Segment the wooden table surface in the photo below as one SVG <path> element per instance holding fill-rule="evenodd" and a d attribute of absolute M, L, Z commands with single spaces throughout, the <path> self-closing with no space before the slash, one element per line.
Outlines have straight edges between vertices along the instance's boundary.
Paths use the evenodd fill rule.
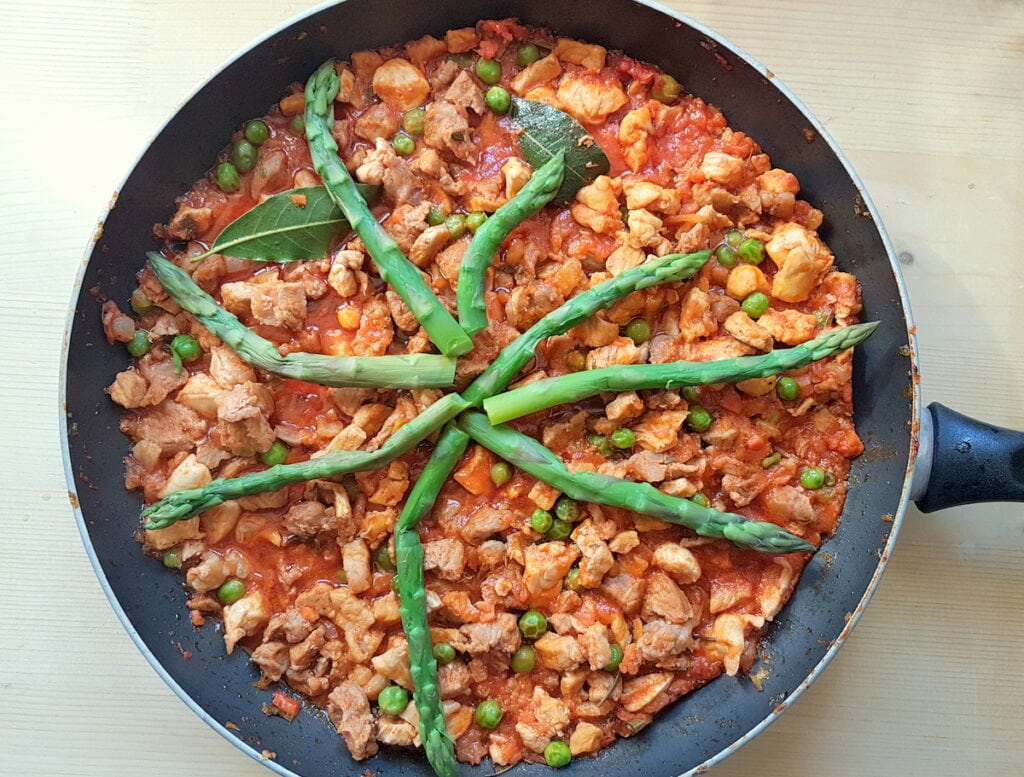
<path fill-rule="evenodd" d="M 147 777 L 262 777 L 268 773 L 206 727 L 157 677 L 123 631 L 92 573 L 69 507 L 59 448 L 57 393 L 61 337 L 74 279 L 99 215 L 134 158 L 181 99 L 247 41 L 312 4 L 263 0 L 57 0 L 4 0 L 0 42 L 0 227 L 2 366 L 0 370 L 0 561 L 4 583 L 0 587 L 0 772 L 12 775 Z M 899 252 L 918 326 L 924 395 L 1006 426 L 1024 429 L 1024 51 L 1024 2 L 1013 0 L 696 1 L 670 3 L 712 27 L 764 62 L 807 103 L 848 154 L 872 194 Z M 711 772 L 715 776 L 1014 775 L 1024 773 L 1024 508 L 1002 504 L 960 508 L 925 517 L 912 508 L 883 583 L 851 639 L 817 683 L 767 732 Z"/>

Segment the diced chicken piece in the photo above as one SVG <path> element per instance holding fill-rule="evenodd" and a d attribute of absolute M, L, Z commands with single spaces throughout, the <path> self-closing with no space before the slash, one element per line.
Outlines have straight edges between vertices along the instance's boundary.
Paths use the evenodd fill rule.
<path fill-rule="evenodd" d="M 620 123 L 618 138 L 623 147 L 623 156 L 632 171 L 637 172 L 646 162 L 649 156 L 649 140 L 655 129 L 656 116 L 660 113 L 659 104 L 652 101 L 641 107 L 627 112 Z"/>
<path fill-rule="evenodd" d="M 634 424 L 632 428 L 636 438 L 637 444 L 647 451 L 658 453 L 663 453 L 672 449 L 678 444 L 680 431 L 689 411 L 656 411 L 646 415 L 641 422 Z"/>
<path fill-rule="evenodd" d="M 661 233 L 664 221 L 646 209 L 637 209 L 629 210 L 627 216 L 628 234 L 626 238 L 629 245 L 639 248 L 646 248 L 651 249 L 658 254 L 666 253 L 671 248 L 671 244 Z"/>
<path fill-rule="evenodd" d="M 543 281 L 537 281 L 525 286 L 517 286 L 510 295 L 505 307 L 506 318 L 509 325 L 521 331 L 525 331 L 545 315 L 564 303 L 564 297 L 555 288 Z"/>
<path fill-rule="evenodd" d="M 570 720 L 570 711 L 568 705 L 563 701 L 550 696 L 541 686 L 535 686 L 530 702 L 530 711 L 536 719 L 537 723 L 536 730 L 543 735 L 553 737 L 561 735 L 569 724 Z"/>
<path fill-rule="evenodd" d="M 833 271 L 826 274 L 821 283 L 820 290 L 826 301 L 832 304 L 836 323 L 842 326 L 849 324 L 852 317 L 862 310 L 860 287 L 855 277 L 849 273 Z"/>
<path fill-rule="evenodd" d="M 375 356 L 384 355 L 394 338 L 394 331 L 391 321 L 391 314 L 386 299 L 382 296 L 377 296 L 369 299 L 364 303 L 361 313 L 358 328 L 351 341 L 351 349 L 356 355 Z"/>
<path fill-rule="evenodd" d="M 668 661 L 679 656 L 693 646 L 692 633 L 692 624 L 688 625 L 673 624 L 662 620 L 653 620 L 645 623 L 644 630 L 636 644 L 637 650 L 641 660 L 645 662 L 655 663 Z"/>
<path fill-rule="evenodd" d="M 680 336 L 684 342 L 694 342 L 716 332 L 718 328 L 718 323 L 712 310 L 712 300 L 711 295 L 694 285 L 687 293 L 683 300 L 679 318 Z"/>
<path fill-rule="evenodd" d="M 619 702 L 628 712 L 637 712 L 651 702 L 670 685 L 673 679 L 673 675 L 670 671 L 650 674 L 642 675 L 624 681 Z"/>
<path fill-rule="evenodd" d="M 622 364 L 632 364 L 639 361 L 640 351 L 633 341 L 626 337 L 620 337 L 612 344 L 591 350 L 586 357 L 586 369 L 597 369 Z"/>
<path fill-rule="evenodd" d="M 182 203 L 166 228 L 169 236 L 178 240 L 187 241 L 194 240 L 208 229 L 212 222 L 212 209 L 208 207 L 195 208 Z"/>
<path fill-rule="evenodd" d="M 619 394 L 610 402 L 606 405 L 605 409 L 606 417 L 612 421 L 630 421 L 640 416 L 644 409 L 644 403 L 636 392 L 631 391 Z"/>
<path fill-rule="evenodd" d="M 402 461 L 395 461 L 389 465 L 385 476 L 379 483 L 375 491 L 369 498 L 370 503 L 388 506 L 394 506 L 400 503 L 404 498 L 405 494 L 409 487 L 409 476 L 408 465 Z"/>
<path fill-rule="evenodd" d="M 622 228 L 622 220 L 618 198 L 618 187 L 615 181 L 606 175 L 597 177 L 593 182 L 581 188 L 576 194 L 576 200 L 571 207 L 571 212 L 576 222 L 601 234 L 613 234 Z"/>
<path fill-rule="evenodd" d="M 420 66 L 429 60 L 442 56 L 448 51 L 447 46 L 444 40 L 440 40 L 430 35 L 426 35 L 418 39 L 405 44 L 405 48 L 410 60 L 415 64 Z"/>
<path fill-rule="evenodd" d="M 684 584 L 694 583 L 700 578 L 702 571 L 698 560 L 690 550 L 677 543 L 663 543 L 655 550 L 652 559 L 654 565 L 666 571 L 677 583 Z"/>
<path fill-rule="evenodd" d="M 378 747 L 374 734 L 374 721 L 366 694 L 357 684 L 346 680 L 333 689 L 328 697 L 328 714 L 338 733 L 342 735 L 354 760 L 362 760 L 377 753 Z"/>
<path fill-rule="evenodd" d="M 381 136 L 375 139 L 375 148 L 366 154 L 363 161 L 356 170 L 355 176 L 360 182 L 377 185 L 383 185 L 385 195 L 394 203 L 404 203 L 411 199 L 418 188 L 418 181 L 406 161 L 398 156 L 390 142 Z"/>
<path fill-rule="evenodd" d="M 773 341 L 772 335 L 756 321 L 750 318 L 749 314 L 739 311 L 729 316 L 723 324 L 723 328 L 739 341 L 757 350 L 764 351 L 772 351 Z"/>
<path fill-rule="evenodd" d="M 690 620 L 694 615 L 692 606 L 686 596 L 676 583 L 665 574 L 661 572 L 647 575 L 647 587 L 641 612 L 641 616 L 645 621 L 664 620 L 674 624 L 683 624 Z"/>
<path fill-rule="evenodd" d="M 710 613 L 715 614 L 726 611 L 747 600 L 751 597 L 753 592 L 750 585 L 747 581 L 724 581 L 716 579 L 712 581 L 708 606 Z"/>
<path fill-rule="evenodd" d="M 152 549 L 163 550 L 173 547 L 189 540 L 200 539 L 204 536 L 202 532 L 199 517 L 186 520 L 179 521 L 164 529 L 146 530 L 144 536 L 146 546 Z"/>
<path fill-rule="evenodd" d="M 448 88 L 444 95 L 444 99 L 455 104 L 470 110 L 479 115 L 483 114 L 486 109 L 483 92 L 470 74 L 468 70 L 461 70 L 459 74 Z"/>
<path fill-rule="evenodd" d="M 371 106 L 356 119 L 354 126 L 354 132 L 357 137 L 372 142 L 380 138 L 391 138 L 398 131 L 401 121 L 398 114 L 392 108 L 390 104 L 381 102 Z"/>
<path fill-rule="evenodd" d="M 602 623 L 595 623 L 588 627 L 580 637 L 579 642 L 584 655 L 592 670 L 600 670 L 611 661 L 611 652 L 607 629 Z"/>
<path fill-rule="evenodd" d="M 268 450 L 276 439 L 276 435 L 267 418 L 274 408 L 273 396 L 267 387 L 258 383 L 248 382 L 218 393 L 214 399 L 217 409 L 217 429 L 221 446 L 237 456 L 248 457 Z"/>
<path fill-rule="evenodd" d="M 511 87 L 514 92 L 520 96 L 524 96 L 534 88 L 552 81 L 561 75 L 562 67 L 557 57 L 553 53 L 530 64 L 516 75 L 512 80 Z"/>
<path fill-rule="evenodd" d="M 422 105 L 430 94 L 431 87 L 421 70 L 408 61 L 400 58 L 394 58 L 383 63 L 373 74 L 372 87 L 375 94 L 386 103 L 400 111 L 406 111 Z"/>
<path fill-rule="evenodd" d="M 409 252 L 409 258 L 417 267 L 424 269 L 429 266 L 440 251 L 447 243 L 451 237 L 451 233 L 444 223 L 427 228 L 414 242 Z"/>
<path fill-rule="evenodd" d="M 627 553 L 640 545 L 640 543 L 637 531 L 629 530 L 617 534 L 609 543 L 609 548 L 613 553 L 620 554 Z"/>
<path fill-rule="evenodd" d="M 477 150 L 472 138 L 466 109 L 447 101 L 439 100 L 432 103 L 427 107 L 424 118 L 424 139 L 427 145 L 439 151 L 448 150 L 458 159 L 468 162 L 475 162 Z"/>
<path fill-rule="evenodd" d="M 788 345 L 796 345 L 806 342 L 815 336 L 817 327 L 817 321 L 814 315 L 804 313 L 794 310 L 776 310 L 770 309 L 759 318 L 757 323 L 775 339 Z"/>
<path fill-rule="evenodd" d="M 557 100 L 564 110 L 585 125 L 603 123 L 609 116 L 628 102 L 628 96 L 616 80 L 606 79 L 590 76 L 563 77 L 558 87 L 556 94 Z"/>
<path fill-rule="evenodd" d="M 761 616 L 756 616 L 745 614 L 726 613 L 716 616 L 711 635 L 713 641 L 706 644 L 709 657 L 723 661 L 726 674 L 733 677 L 740 668 L 740 660 L 746 645 L 746 634 L 749 629 L 759 629 L 763 627 L 765 619 Z"/>
<path fill-rule="evenodd" d="M 592 71 L 599 71 L 605 66 L 606 51 L 603 47 L 595 44 L 588 44 L 568 38 L 560 38 L 556 41 L 552 54 L 562 61 L 578 65 Z"/>
<path fill-rule="evenodd" d="M 765 246 L 769 256 L 779 269 L 772 282 L 772 296 L 786 302 L 799 302 L 807 299 L 811 292 L 833 265 L 833 256 L 815 235 L 799 223 L 789 222 L 776 227 L 771 239 Z"/>
<path fill-rule="evenodd" d="M 791 173 L 780 169 L 774 168 L 757 177 L 757 184 L 762 190 L 775 194 L 784 193 L 795 194 L 799 193 L 800 187 L 796 176 Z"/>
<path fill-rule="evenodd" d="M 550 744 L 551 738 L 540 733 L 535 727 L 524 722 L 516 722 L 515 729 L 526 749 L 539 754 L 544 752 L 545 748 Z"/>
<path fill-rule="evenodd" d="M 386 678 L 406 688 L 411 690 L 413 686 L 409 665 L 409 653 L 407 640 L 400 637 L 394 639 L 394 644 L 387 650 L 371 659 L 371 664 L 376 671 Z"/>
<path fill-rule="evenodd" d="M 220 289 L 221 301 L 226 309 L 237 316 L 246 316 L 251 314 L 251 306 L 252 292 L 257 284 L 245 282 L 231 282 L 222 284 Z"/>
<path fill-rule="evenodd" d="M 642 603 L 645 587 L 645 581 L 634 577 L 629 574 L 623 573 L 604 580 L 599 590 L 611 598 L 627 615 L 635 613 Z"/>
<path fill-rule="evenodd" d="M 392 289 L 388 288 L 385 292 L 386 299 L 391 316 L 396 326 L 404 332 L 411 332 L 416 331 L 419 327 L 419 322 L 412 313 L 401 298 Z"/>
<path fill-rule="evenodd" d="M 569 741 L 570 752 L 574 756 L 595 752 L 601 747 L 603 737 L 602 731 L 598 726 L 586 721 L 580 721 L 570 736 Z"/>
<path fill-rule="evenodd" d="M 199 462 L 195 454 L 190 454 L 177 465 L 171 473 L 164 485 L 158 493 L 159 498 L 163 498 L 178 491 L 201 488 L 212 481 L 212 474 L 206 466 Z"/>
<path fill-rule="evenodd" d="M 231 533 L 237 523 L 241 513 L 241 508 L 237 501 L 229 500 L 206 510 L 200 516 L 200 524 L 207 543 L 212 545 L 221 541 Z"/>
<path fill-rule="evenodd" d="M 253 651 L 251 657 L 253 662 L 259 666 L 265 678 L 273 682 L 280 680 L 289 667 L 289 658 L 288 645 L 282 642 L 264 642 Z"/>
<path fill-rule="evenodd" d="M 614 558 L 607 545 L 596 529 L 592 520 L 588 519 L 577 526 L 572 536 L 582 555 L 578 577 L 579 584 L 585 588 L 595 588 L 600 585 L 604 576 L 614 565 Z"/>
<path fill-rule="evenodd" d="M 123 416 L 120 423 L 121 431 L 135 440 L 145 440 L 158 446 L 163 455 L 193 449 L 206 433 L 207 424 L 195 411 L 184 405 L 168 400 L 141 415 L 131 414 Z"/>
<path fill-rule="evenodd" d="M 185 385 L 189 378 L 188 373 L 183 370 L 179 372 L 177 366 L 163 349 L 155 349 L 139 360 L 136 367 L 141 376 L 146 380 L 147 387 L 144 405 L 156 405 L 165 400 L 171 393 Z"/>
<path fill-rule="evenodd" d="M 406 720 L 382 714 L 377 721 L 377 739 L 380 743 L 393 746 L 410 747 L 419 743 L 418 729 L 416 724 Z"/>
<path fill-rule="evenodd" d="M 438 683 L 439 693 L 442 699 L 448 699 L 463 695 L 471 690 L 471 672 L 465 663 L 461 661 L 454 661 L 447 664 L 438 665 Z"/>
<path fill-rule="evenodd" d="M 774 565 L 762 575 L 758 597 L 760 602 L 762 614 L 768 622 L 773 619 L 789 596 L 795 583 L 793 566 L 786 558 L 773 558 Z"/>
<path fill-rule="evenodd" d="M 510 199 L 516 195 L 529 180 L 532 176 L 533 172 L 532 168 L 517 157 L 511 157 L 501 166 L 501 172 L 504 183 L 504 190 L 506 199 Z"/>
<path fill-rule="evenodd" d="M 465 28 L 454 29 L 446 31 L 446 42 L 448 52 L 454 54 L 467 52 L 475 48 L 479 41 L 479 37 L 474 27 L 467 27 Z"/>
<path fill-rule="evenodd" d="M 232 573 L 231 567 L 221 554 L 209 550 L 204 553 L 200 563 L 186 571 L 186 582 L 196 592 L 203 593 L 214 590 L 224 583 Z"/>
<path fill-rule="evenodd" d="M 304 539 L 312 539 L 322 532 L 334 531 L 337 527 L 337 519 L 334 512 L 318 501 L 304 501 L 293 504 L 283 517 L 282 522 L 287 531 Z"/>
<path fill-rule="evenodd" d="M 256 634 L 266 622 L 270 615 L 268 605 L 264 596 L 260 591 L 256 590 L 250 592 L 234 603 L 225 607 L 223 611 L 223 623 L 226 652 L 231 655 L 235 646 L 242 638 Z"/>
<path fill-rule="evenodd" d="M 125 408 L 131 409 L 145 406 L 148 385 L 145 379 L 133 368 L 120 373 L 115 377 L 115 381 L 107 389 L 109 395 L 113 401 Z"/>
<path fill-rule="evenodd" d="M 626 205 L 629 210 L 645 209 L 671 215 L 677 213 L 680 208 L 682 196 L 681 191 L 674 189 L 668 189 L 651 182 L 640 179 L 627 178 L 623 183 L 623 190 L 626 196 Z"/>
<path fill-rule="evenodd" d="M 771 286 L 761 270 L 755 265 L 741 263 L 731 270 L 727 279 L 726 290 L 729 296 L 737 300 L 742 301 L 755 291 L 767 294 L 771 293 Z"/>
<path fill-rule="evenodd" d="M 452 643 L 456 650 L 476 655 L 487 653 L 497 650 L 510 654 L 517 650 L 522 642 L 515 615 L 508 613 L 499 613 L 493 622 L 465 624 L 459 628 L 457 637 L 453 637 Z"/>
<path fill-rule="evenodd" d="M 551 541 L 527 545 L 523 552 L 524 558 L 524 566 L 523 579 L 528 591 L 533 594 L 550 590 L 561 585 L 569 570 L 581 553 L 575 545 L 557 541 Z"/>
<path fill-rule="evenodd" d="M 614 277 L 627 270 L 644 263 L 646 257 L 643 251 L 638 248 L 624 244 L 617 247 L 609 256 L 606 261 L 606 268 Z"/>
<path fill-rule="evenodd" d="M 665 478 L 667 470 L 666 455 L 645 450 L 633 454 L 624 463 L 627 475 L 638 481 L 650 483 L 662 482 Z"/>
<path fill-rule="evenodd" d="M 342 298 L 352 297 L 361 289 L 360 275 L 366 276 L 361 271 L 364 259 L 364 255 L 361 251 L 347 249 L 336 252 L 333 257 L 327 281 Z"/>
<path fill-rule="evenodd" d="M 543 667 L 562 672 L 570 671 L 577 668 L 583 662 L 583 653 L 575 637 L 569 636 L 560 636 L 551 631 L 547 632 L 534 643 L 537 658 Z"/>
<path fill-rule="evenodd" d="M 176 397 L 177 401 L 190 407 L 208 420 L 213 421 L 217 416 L 217 406 L 214 397 L 224 389 L 208 373 L 197 373 L 188 378 L 188 382 L 183 386 Z"/>
<path fill-rule="evenodd" d="M 252 286 L 250 303 L 253 316 L 262 324 L 296 330 L 304 323 L 307 311 L 304 287 L 302 283 L 282 282 L 256 284 Z"/>
<path fill-rule="evenodd" d="M 424 543 L 424 570 L 437 570 L 437 575 L 443 579 L 455 581 L 461 578 L 466 564 L 465 548 L 459 540 L 451 538 L 445 538 Z"/>
<path fill-rule="evenodd" d="M 348 587 L 353 593 L 360 593 L 369 589 L 372 583 L 372 570 L 370 558 L 370 552 L 365 542 L 361 539 L 356 539 L 342 545 L 342 564 Z"/>
<path fill-rule="evenodd" d="M 701 164 L 701 172 L 707 179 L 729 187 L 737 187 L 742 185 L 744 181 L 745 166 L 744 160 L 721 152 L 711 151 L 706 154 Z"/>
<path fill-rule="evenodd" d="M 748 474 L 733 474 L 728 472 L 722 476 L 722 488 L 736 507 L 743 507 L 751 503 L 766 486 L 765 480 L 761 472 L 755 472 Z"/>
<path fill-rule="evenodd" d="M 254 369 L 240 358 L 236 353 L 226 346 L 215 346 L 210 351 L 210 375 L 220 386 L 227 389 L 243 383 L 256 381 L 256 375 Z"/>
<path fill-rule="evenodd" d="M 614 342 L 619 337 L 619 326 L 599 314 L 592 316 L 569 331 L 571 336 L 583 344 L 591 348 L 605 346 Z"/>
<path fill-rule="evenodd" d="M 468 542 L 476 544 L 490 537 L 501 532 L 513 524 L 515 516 L 511 511 L 493 508 L 487 505 L 483 505 L 475 510 L 461 529 L 460 534 Z"/>
<path fill-rule="evenodd" d="M 568 446 L 581 438 L 585 430 L 587 415 L 585 411 L 581 411 L 572 415 L 568 420 L 545 426 L 542 432 L 542 442 L 544 446 L 558 453 L 565 451 Z"/>
<path fill-rule="evenodd" d="M 766 493 L 764 500 L 766 508 L 773 517 L 796 523 L 807 524 L 813 524 L 815 520 L 815 511 L 806 492 L 793 486 L 777 486 Z"/>

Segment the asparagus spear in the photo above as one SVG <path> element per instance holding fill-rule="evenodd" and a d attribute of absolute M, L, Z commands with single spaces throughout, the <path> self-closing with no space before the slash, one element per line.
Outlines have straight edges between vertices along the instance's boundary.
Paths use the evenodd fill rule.
<path fill-rule="evenodd" d="M 186 272 L 158 254 L 151 251 L 148 255 L 150 266 L 170 296 L 183 308 L 194 315 L 203 325 L 248 363 L 278 375 L 328 386 L 341 387 L 418 388 L 451 386 L 454 379 L 455 361 L 444 356 L 432 354 L 364 357 L 342 357 L 304 353 L 294 353 L 282 356 L 275 345 L 249 329 L 198 286 Z"/>
<path fill-rule="evenodd" d="M 488 398 L 483 403 L 491 424 L 498 424 L 553 406 L 574 402 L 605 392 L 632 391 L 646 389 L 672 389 L 680 387 L 732 382 L 765 377 L 801 367 L 853 347 L 867 338 L 877 326 L 876 321 L 833 330 L 793 348 L 776 350 L 762 355 L 740 357 L 707 362 L 678 362 L 662 364 L 622 365 L 565 375 L 533 382 L 521 388 Z"/>
<path fill-rule="evenodd" d="M 771 523 L 753 521 L 738 515 L 703 507 L 689 500 L 666 495 L 647 483 L 637 483 L 589 471 L 570 473 L 561 459 L 536 440 L 505 425 L 492 426 L 483 413 L 467 411 L 459 420 L 459 426 L 477 442 L 512 464 L 574 499 L 626 509 L 690 528 L 702 536 L 726 539 L 741 547 L 768 553 L 786 553 L 815 550 L 814 546 Z"/>
<path fill-rule="evenodd" d="M 413 696 L 419 715 L 420 736 L 429 762 L 440 777 L 449 777 L 456 774 L 456 760 L 451 738 L 448 734 L 438 689 L 437 665 L 433 655 L 428 620 L 423 566 L 424 550 L 415 524 L 431 510 L 441 488 L 467 447 L 470 438 L 450 422 L 444 429 L 427 464 L 407 498 L 394 532 L 400 614 L 409 649 L 409 663 L 414 687 Z"/>
<path fill-rule="evenodd" d="M 322 179 L 330 195 L 367 248 L 383 280 L 394 289 L 426 331 L 431 340 L 445 356 L 458 356 L 469 352 L 473 346 L 471 339 L 428 287 L 420 271 L 404 255 L 395 242 L 374 217 L 338 154 L 338 146 L 331 133 L 333 121 L 333 101 L 339 89 L 339 80 L 332 60 L 322 65 L 307 82 L 305 93 L 306 108 L 305 112 L 306 134 L 314 167 Z"/>
<path fill-rule="evenodd" d="M 161 529 L 229 500 L 261 492 L 276 491 L 290 484 L 316 479 L 331 478 L 352 472 L 376 469 L 386 465 L 411 449 L 470 405 L 460 396 L 454 393 L 446 395 L 399 429 L 377 451 L 335 451 L 307 461 L 273 466 L 267 469 L 232 478 L 219 478 L 201 488 L 178 491 L 144 509 L 142 515 L 146 520 L 144 529 Z"/>
<path fill-rule="evenodd" d="M 470 336 L 487 326 L 484 286 L 486 270 L 491 265 L 494 256 L 509 233 L 527 218 L 535 214 L 554 197 L 562 183 L 565 170 L 564 153 L 558 153 L 536 171 L 519 192 L 508 202 L 496 210 L 476 232 L 461 262 L 457 287 L 459 322 Z"/>
<path fill-rule="evenodd" d="M 639 266 L 626 271 L 577 295 L 541 319 L 518 338 L 503 349 L 495 360 L 463 393 L 466 399 L 474 405 L 503 390 L 508 383 L 533 356 L 537 345 L 548 337 L 564 333 L 600 310 L 609 307 L 626 294 L 658 284 L 683 280 L 692 277 L 706 262 L 712 253 L 707 250 L 690 254 L 670 254 L 650 260 Z"/>

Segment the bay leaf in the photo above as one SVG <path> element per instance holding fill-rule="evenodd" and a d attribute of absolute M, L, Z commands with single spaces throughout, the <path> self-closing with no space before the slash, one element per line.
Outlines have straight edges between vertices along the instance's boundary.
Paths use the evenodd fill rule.
<path fill-rule="evenodd" d="M 216 254 L 259 261 L 281 261 L 316 260 L 325 256 L 335 238 L 350 229 L 348 222 L 323 185 L 293 189 L 272 196 L 232 221 L 220 234 L 207 252 L 197 259 Z M 359 191 L 369 203 L 378 196 L 380 187 L 358 184 Z"/>
<path fill-rule="evenodd" d="M 543 102 L 513 98 L 509 115 L 513 123 L 522 130 L 519 139 L 520 148 L 527 161 L 536 169 L 560 151 L 565 154 L 565 172 L 562 185 L 552 202 L 558 206 L 570 202 L 578 190 L 609 170 L 610 164 L 606 155 L 584 127 L 570 115 Z"/>

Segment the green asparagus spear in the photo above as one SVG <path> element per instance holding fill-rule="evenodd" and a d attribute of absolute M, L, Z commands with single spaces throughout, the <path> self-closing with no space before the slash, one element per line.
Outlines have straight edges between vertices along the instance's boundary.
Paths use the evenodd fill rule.
<path fill-rule="evenodd" d="M 399 429 L 377 451 L 335 451 L 307 461 L 272 466 L 267 469 L 232 478 L 219 478 L 201 488 L 178 491 L 144 509 L 142 515 L 146 520 L 144 529 L 161 529 L 229 500 L 261 492 L 276 491 L 290 484 L 317 479 L 336 477 L 343 474 L 380 468 L 407 452 L 466 408 L 468 404 L 460 395 L 452 393 L 443 397 Z"/>
<path fill-rule="evenodd" d="M 171 297 L 249 364 L 285 377 L 333 387 L 421 388 L 451 386 L 454 379 L 455 361 L 444 356 L 429 354 L 364 357 L 339 357 L 320 354 L 294 353 L 282 356 L 276 346 L 245 326 L 232 314 L 217 304 L 215 300 L 198 286 L 184 270 L 158 254 L 151 251 L 148 255 L 151 268 Z"/>
<path fill-rule="evenodd" d="M 466 399 L 474 405 L 503 390 L 508 383 L 533 356 L 538 344 L 548 337 L 564 333 L 600 310 L 609 307 L 622 297 L 635 291 L 659 284 L 684 280 L 696 274 L 712 254 L 707 250 L 691 254 L 670 254 L 650 260 L 643 264 L 628 270 L 577 295 L 541 319 L 513 342 L 504 348 L 492 364 L 463 392 Z"/>
<path fill-rule="evenodd" d="M 478 443 L 510 463 L 562 492 L 573 499 L 626 509 L 690 528 L 702 536 L 727 539 L 738 546 L 767 553 L 786 553 L 815 550 L 814 546 L 771 523 L 753 521 L 738 515 L 703 507 L 689 500 L 666 495 L 647 483 L 637 483 L 589 471 L 570 473 L 561 459 L 536 440 L 505 425 L 492 426 L 483 413 L 467 412 L 458 421 L 460 427 Z"/>
<path fill-rule="evenodd" d="M 457 286 L 457 299 L 460 324 L 470 336 L 487 326 L 484 285 L 486 272 L 502 243 L 511 231 L 550 202 L 561 186 L 565 169 L 564 153 L 559 152 L 534 173 L 530 179 L 510 201 L 496 210 L 476 232 L 461 262 Z"/>
<path fill-rule="evenodd" d="M 428 623 L 423 564 L 424 550 L 415 524 L 432 509 L 441 488 L 468 445 L 469 437 L 450 422 L 444 429 L 425 468 L 409 494 L 394 531 L 400 613 L 408 644 L 410 669 L 414 687 L 413 696 L 419 715 L 420 736 L 430 763 L 439 777 L 450 777 L 456 773 L 456 761 L 451 738 L 448 734 L 438 689 L 437 666 L 432 651 L 432 645 Z"/>
<path fill-rule="evenodd" d="M 333 121 L 333 101 L 339 89 L 339 79 L 331 60 L 322 65 L 307 82 L 305 91 L 306 109 L 305 113 L 306 133 L 314 166 L 330 194 L 366 247 L 384 281 L 394 289 L 426 331 L 431 340 L 445 356 L 455 357 L 469 352 L 473 346 L 471 339 L 428 287 L 420 271 L 404 255 L 395 242 L 374 217 L 338 154 L 338 146 L 331 133 Z"/>
<path fill-rule="evenodd" d="M 553 406 L 574 402 L 605 392 L 632 391 L 647 389 L 672 389 L 680 387 L 735 382 L 764 377 L 803 367 L 810 363 L 839 353 L 858 344 L 867 338 L 877 326 L 877 322 L 869 322 L 831 331 L 800 345 L 763 354 L 706 362 L 679 362 L 660 364 L 622 365 L 568 374 L 531 383 L 521 388 L 488 398 L 483 403 L 491 424 L 498 424 Z"/>

